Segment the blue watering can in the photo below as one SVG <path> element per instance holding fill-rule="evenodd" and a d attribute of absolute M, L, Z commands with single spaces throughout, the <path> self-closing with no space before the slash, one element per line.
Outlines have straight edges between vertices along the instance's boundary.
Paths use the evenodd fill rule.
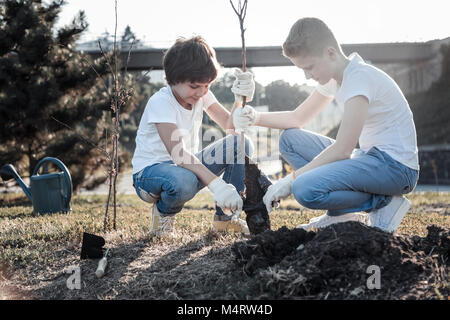
<path fill-rule="evenodd" d="M 18 174 L 14 167 L 10 164 L 4 165 L 0 170 L 0 176 L 5 181 L 14 177 L 29 199 L 32 201 L 34 212 L 39 214 L 44 213 L 67 212 L 71 212 L 70 202 L 72 191 L 72 182 L 70 174 L 67 168 L 59 159 L 51 157 L 46 157 L 41 160 L 37 164 L 30 179 L 30 187 L 27 186 Z M 48 163 L 55 163 L 63 172 L 49 173 L 47 167 Z M 41 166 L 44 165 L 42 174 L 38 173 Z"/>

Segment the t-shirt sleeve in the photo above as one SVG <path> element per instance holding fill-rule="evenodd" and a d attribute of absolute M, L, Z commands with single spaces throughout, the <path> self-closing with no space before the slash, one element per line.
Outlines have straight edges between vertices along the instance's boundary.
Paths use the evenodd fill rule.
<path fill-rule="evenodd" d="M 146 107 L 147 118 L 146 121 L 148 124 L 155 123 L 172 123 L 177 124 L 176 117 L 176 113 L 173 105 L 168 101 L 159 97 L 154 99 L 150 99 Z"/>
<path fill-rule="evenodd" d="M 337 89 L 337 84 L 335 80 L 331 79 L 330 81 L 323 85 L 318 84 L 315 89 L 321 94 L 327 97 L 333 98 L 335 96 Z"/>
<path fill-rule="evenodd" d="M 206 111 L 212 104 L 217 103 L 218 103 L 218 101 L 214 95 L 209 89 L 207 93 L 203 98 L 203 109 Z"/>
<path fill-rule="evenodd" d="M 371 79 L 368 74 L 362 71 L 357 71 L 349 74 L 345 80 L 342 85 L 341 90 L 342 103 L 346 103 L 350 99 L 359 95 L 364 96 L 368 99 L 369 103 L 371 103 L 373 95 L 373 87 Z"/>

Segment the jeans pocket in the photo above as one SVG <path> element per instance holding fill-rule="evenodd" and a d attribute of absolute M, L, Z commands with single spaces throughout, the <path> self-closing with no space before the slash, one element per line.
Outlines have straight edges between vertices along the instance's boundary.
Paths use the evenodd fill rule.
<path fill-rule="evenodd" d="M 156 195 L 146 191 L 140 187 L 138 187 L 138 196 L 144 201 L 150 203 L 154 203 L 158 201 L 160 197 L 159 195 Z"/>

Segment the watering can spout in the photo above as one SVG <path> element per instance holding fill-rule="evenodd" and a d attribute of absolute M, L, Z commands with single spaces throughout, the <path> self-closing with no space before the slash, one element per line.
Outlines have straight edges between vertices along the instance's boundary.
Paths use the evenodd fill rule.
<path fill-rule="evenodd" d="M 14 167 L 10 164 L 7 164 L 0 168 L 0 176 L 4 182 L 5 181 L 9 180 L 12 178 L 16 179 L 16 180 L 28 198 L 32 201 L 32 196 L 30 187 L 27 186 L 17 172 Z"/>

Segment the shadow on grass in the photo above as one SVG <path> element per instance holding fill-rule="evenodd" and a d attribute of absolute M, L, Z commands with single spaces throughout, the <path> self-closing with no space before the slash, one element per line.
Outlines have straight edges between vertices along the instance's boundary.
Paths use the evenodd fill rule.
<path fill-rule="evenodd" d="M 153 255 L 167 251 L 167 247 L 176 246 L 176 240 L 171 240 L 167 242 L 146 240 L 120 246 L 113 249 L 112 255 L 108 260 L 108 266 L 105 276 L 98 280 L 95 275 L 98 260 L 78 260 L 78 265 L 81 270 L 81 290 L 70 290 L 67 286 L 67 280 L 71 275 L 60 272 L 59 276 L 44 286 L 34 291 L 33 296 L 38 299 L 201 299 L 221 299 L 226 298 L 233 299 L 233 296 L 227 297 L 227 287 L 236 285 L 239 277 L 247 277 L 236 267 L 229 244 L 221 248 L 214 245 L 218 239 L 214 234 L 209 233 L 199 238 L 188 242 L 168 252 L 155 259 Z"/>
<path fill-rule="evenodd" d="M 25 197 L 17 197 L 19 198 L 14 198 L 10 199 L 0 198 L 0 207 L 12 207 L 23 206 L 27 207 L 28 206 L 32 207 L 32 201 Z"/>
<path fill-rule="evenodd" d="M 235 262 L 236 258 L 232 251 L 233 239 L 218 237 L 211 232 L 181 244 L 175 240 L 153 242 L 148 239 L 121 245 L 113 249 L 105 276 L 99 280 L 94 276 L 98 260 L 79 260 L 79 251 L 60 252 L 62 258 L 48 268 L 60 274 L 34 285 L 40 287 L 32 292 L 34 299 L 142 299 L 151 300 L 178 299 L 207 300 L 222 299 L 328 299 L 437 299 L 434 287 L 442 284 L 448 269 L 448 264 L 441 265 L 441 245 L 443 254 L 447 253 L 449 242 L 448 230 L 431 226 L 427 238 L 395 236 L 367 227 L 355 222 L 348 222 L 324 229 L 304 244 L 304 248 L 288 254 L 272 267 L 264 267 L 252 276 L 247 276 Z M 383 275 L 382 290 L 366 290 L 367 268 L 370 264 L 379 266 Z M 64 272 L 70 265 L 79 266 L 81 270 L 81 290 L 70 290 L 66 287 L 70 275 Z M 260 238 L 261 242 L 250 241 L 246 244 L 253 247 L 259 244 L 262 250 L 255 250 L 266 254 L 270 243 Z M 38 274 L 31 272 L 35 278 L 41 278 L 46 266 L 39 266 Z M 449 292 L 440 288 L 442 296 L 447 297 Z M 273 238 L 272 244 L 283 242 Z M 292 243 L 292 248 L 297 248 L 298 243 Z M 432 249 L 440 254 L 431 255 Z"/>

